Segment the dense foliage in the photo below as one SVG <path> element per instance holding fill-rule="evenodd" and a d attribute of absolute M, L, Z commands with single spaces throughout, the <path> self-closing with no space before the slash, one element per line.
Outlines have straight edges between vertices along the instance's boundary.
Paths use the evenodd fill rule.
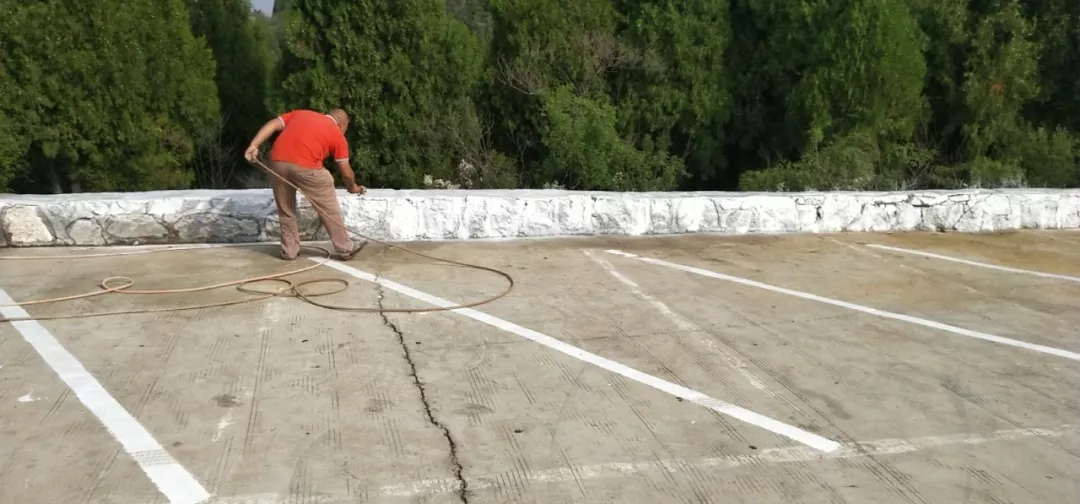
<path fill-rule="evenodd" d="M 895 189 L 978 187 L 1077 187 L 1080 177 L 1080 4 L 1074 0 L 580 0 L 572 3 L 549 0 L 278 0 L 271 15 L 253 12 L 248 0 L 0 0 L 0 191 L 31 192 L 117 191 L 199 187 L 252 187 L 267 183 L 240 156 L 261 123 L 290 108 L 345 108 L 354 118 L 348 136 L 359 181 L 371 187 L 553 187 L 620 191 L 694 189 L 786 190 Z"/>

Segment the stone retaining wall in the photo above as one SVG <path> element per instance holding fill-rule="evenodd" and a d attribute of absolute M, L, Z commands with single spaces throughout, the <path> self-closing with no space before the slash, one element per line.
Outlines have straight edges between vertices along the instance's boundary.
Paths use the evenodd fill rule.
<path fill-rule="evenodd" d="M 705 232 L 724 233 L 755 233 L 930 230 L 973 232 L 1030 228 L 1053 229 L 1080 228 L 1080 190 L 1048 190 L 942 191 L 875 193 L 616 193 L 552 191 L 408 191 L 372 190 L 362 197 L 339 192 L 347 224 L 367 236 L 392 241 L 501 238 L 585 235 L 637 235 Z M 176 191 L 58 195 L 0 195 L 0 246 L 34 246 L 277 241 L 276 207 L 268 190 L 239 191 Z M 301 199 L 301 227 L 304 240 L 326 240 L 326 235 L 309 203 Z"/>

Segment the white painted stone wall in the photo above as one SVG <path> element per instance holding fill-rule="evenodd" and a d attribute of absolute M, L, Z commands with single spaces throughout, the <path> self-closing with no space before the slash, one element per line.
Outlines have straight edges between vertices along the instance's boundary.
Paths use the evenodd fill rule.
<path fill-rule="evenodd" d="M 1049 229 L 1080 229 L 1080 190 L 1041 190 L 1037 189 L 858 193 L 613 193 L 556 191 L 372 190 L 362 196 L 338 192 L 347 224 L 358 232 L 382 240 L 403 241 L 585 235 L 650 235 L 706 232 L 739 234 L 746 233 L 892 231 L 928 230 L 974 232 L 1028 228 Z M 90 245 L 277 241 L 277 212 L 269 190 L 238 191 L 176 191 L 58 195 L 0 195 L 0 246 Z M 304 240 L 328 239 L 309 203 L 301 199 L 301 229 Z"/>

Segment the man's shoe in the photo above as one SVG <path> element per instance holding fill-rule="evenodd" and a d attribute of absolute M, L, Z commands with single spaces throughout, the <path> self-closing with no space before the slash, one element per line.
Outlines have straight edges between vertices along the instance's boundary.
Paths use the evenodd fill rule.
<path fill-rule="evenodd" d="M 355 257 L 366 245 L 367 241 L 353 248 L 353 250 L 346 254 L 337 254 L 336 259 L 340 261 L 349 261 Z"/>
<path fill-rule="evenodd" d="M 291 256 L 293 257 L 288 256 L 283 250 L 281 251 L 280 251 L 279 255 L 282 260 L 288 261 L 292 261 L 296 259 L 296 256 Z"/>

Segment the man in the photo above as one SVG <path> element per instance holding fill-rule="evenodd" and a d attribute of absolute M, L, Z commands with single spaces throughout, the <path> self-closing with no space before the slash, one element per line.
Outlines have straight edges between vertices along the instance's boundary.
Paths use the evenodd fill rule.
<path fill-rule="evenodd" d="M 346 229 L 336 222 L 342 222 L 341 208 L 336 196 L 333 177 L 323 166 L 323 160 L 332 154 L 349 193 L 363 194 L 366 188 L 356 183 L 354 174 L 349 164 L 349 148 L 344 135 L 350 119 L 344 110 L 336 109 L 327 114 L 306 110 L 293 110 L 271 120 L 262 126 L 245 152 L 245 157 L 253 162 L 259 154 L 259 147 L 276 132 L 282 131 L 273 144 L 270 156 L 270 169 L 299 188 L 311 201 L 330 237 L 338 259 L 349 261 L 362 247 L 354 247 Z M 275 177 L 271 177 L 274 197 L 279 215 L 282 259 L 293 260 L 299 255 L 300 241 L 296 217 L 297 209 L 296 189 Z"/>

